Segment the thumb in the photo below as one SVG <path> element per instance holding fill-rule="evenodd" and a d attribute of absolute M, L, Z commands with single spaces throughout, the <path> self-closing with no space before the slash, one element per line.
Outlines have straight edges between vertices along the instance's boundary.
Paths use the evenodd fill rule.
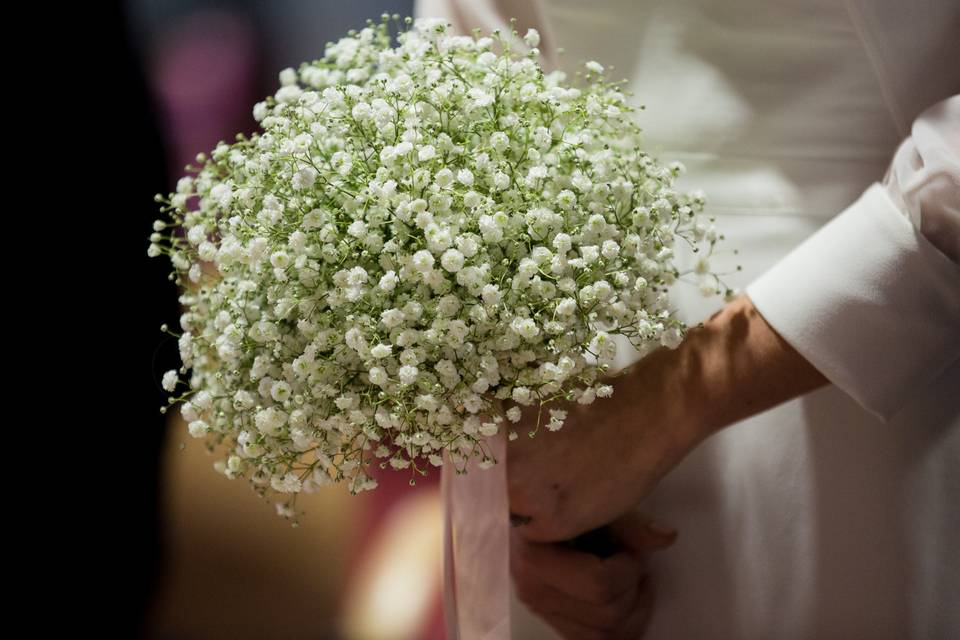
<path fill-rule="evenodd" d="M 625 548 L 637 553 L 666 549 L 674 544 L 678 536 L 678 532 L 671 527 L 659 523 L 639 512 L 632 512 L 623 516 L 608 526 L 612 533 Z"/>

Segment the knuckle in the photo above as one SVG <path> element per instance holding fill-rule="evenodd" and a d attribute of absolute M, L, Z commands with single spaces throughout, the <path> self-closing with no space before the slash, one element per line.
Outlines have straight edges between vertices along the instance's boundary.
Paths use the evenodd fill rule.
<path fill-rule="evenodd" d="M 563 540 L 563 536 L 572 537 L 569 526 L 564 516 L 563 503 L 563 489 L 559 484 L 538 480 L 534 482 L 517 483 L 509 488 L 510 510 L 520 518 L 516 520 L 520 530 L 528 533 L 527 538 L 544 541 Z"/>

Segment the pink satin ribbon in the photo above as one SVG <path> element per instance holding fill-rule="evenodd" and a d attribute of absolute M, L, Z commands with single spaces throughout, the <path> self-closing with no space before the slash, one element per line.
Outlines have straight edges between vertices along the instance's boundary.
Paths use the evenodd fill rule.
<path fill-rule="evenodd" d="M 502 434 L 488 440 L 491 452 L 499 463 L 489 470 L 480 469 L 471 461 L 467 474 L 459 475 L 447 460 L 442 469 L 441 483 L 444 506 L 444 613 L 449 640 L 510 640 L 509 511 L 506 478 L 506 441 Z"/>

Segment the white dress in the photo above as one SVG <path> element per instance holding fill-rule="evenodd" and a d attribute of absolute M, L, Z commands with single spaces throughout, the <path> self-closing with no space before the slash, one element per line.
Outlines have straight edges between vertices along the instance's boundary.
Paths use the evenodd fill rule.
<path fill-rule="evenodd" d="M 642 509 L 681 530 L 677 545 L 651 561 L 658 600 L 648 639 L 960 638 L 960 266 L 960 96 L 945 100 L 960 91 L 960 3 L 926 1 L 754 0 L 547 0 L 541 4 L 503 0 L 421 0 L 418 15 L 448 17 L 458 30 L 503 26 L 510 15 L 542 31 L 542 49 L 564 47 L 558 66 L 569 70 L 592 58 L 616 69 L 609 75 L 628 79 L 636 101 L 647 106 L 639 117 L 651 147 L 662 160 L 682 160 L 689 170 L 679 186 L 703 188 L 729 246 L 740 251 L 726 263 L 744 268 L 729 281 L 745 289 L 770 324 L 832 381 L 832 385 L 730 427 L 704 443 L 661 483 Z M 517 601 L 512 601 L 512 637 L 524 640 L 556 637 Z M 719 305 L 679 286 L 674 296 L 688 321 L 702 320 Z M 484 637 L 511 637 L 504 625 Z"/>

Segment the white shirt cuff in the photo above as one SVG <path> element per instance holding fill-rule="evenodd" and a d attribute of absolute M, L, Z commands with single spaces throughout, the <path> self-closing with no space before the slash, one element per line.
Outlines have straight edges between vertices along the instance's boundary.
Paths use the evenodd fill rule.
<path fill-rule="evenodd" d="M 748 287 L 746 293 L 769 324 L 820 372 L 874 415 L 886 420 L 909 399 L 912 392 L 932 380 L 960 356 L 960 268 L 923 237 L 904 215 L 879 184 L 873 184 L 856 201 Z"/>

